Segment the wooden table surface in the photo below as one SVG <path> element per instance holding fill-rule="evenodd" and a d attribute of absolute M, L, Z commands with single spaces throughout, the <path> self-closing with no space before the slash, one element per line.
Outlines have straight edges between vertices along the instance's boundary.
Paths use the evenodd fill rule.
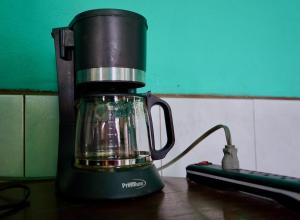
<path fill-rule="evenodd" d="M 197 219 L 213 219 L 211 220 L 226 219 L 232 220 L 239 219 L 267 219 L 271 220 L 278 219 L 300 219 L 300 211 L 286 207 L 274 201 L 255 197 L 238 192 L 218 190 L 202 185 L 187 182 L 185 178 L 164 178 L 165 186 L 162 192 L 139 198 L 133 199 L 115 201 L 81 202 L 67 201 L 55 195 L 53 181 L 35 182 L 26 184 L 31 188 L 30 206 L 12 215 L 5 218 L 13 220 L 26 219 L 34 220 L 61 219 L 78 219 L 91 220 L 95 219 L 99 220 L 104 219 L 112 220 L 117 219 L 121 220 L 125 219 L 138 219 L 142 220 L 149 219 L 170 219 L 174 220 Z"/>

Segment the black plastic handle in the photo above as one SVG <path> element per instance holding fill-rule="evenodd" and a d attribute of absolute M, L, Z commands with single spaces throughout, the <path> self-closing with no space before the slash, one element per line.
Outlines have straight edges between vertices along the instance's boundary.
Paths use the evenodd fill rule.
<path fill-rule="evenodd" d="M 155 160 L 163 159 L 173 146 L 175 142 L 174 128 L 173 125 L 172 115 L 170 107 L 166 102 L 159 98 L 153 95 L 149 92 L 146 94 L 147 100 L 147 109 L 149 114 L 150 138 L 150 147 L 151 157 L 154 161 Z M 154 105 L 158 105 L 163 109 L 165 118 L 166 130 L 167 138 L 167 142 L 163 148 L 159 150 L 156 150 L 155 146 L 154 135 L 152 118 L 151 113 L 151 109 Z"/>
<path fill-rule="evenodd" d="M 74 62 L 73 49 L 74 45 L 73 32 L 67 28 L 56 28 L 52 30 L 52 36 L 54 39 L 55 50 L 56 60 L 56 65 L 58 86 L 59 102 L 60 123 L 65 124 L 65 123 L 70 124 L 75 124 L 75 109 L 70 106 L 74 106 L 75 92 L 74 94 L 75 89 L 74 66 Z"/>

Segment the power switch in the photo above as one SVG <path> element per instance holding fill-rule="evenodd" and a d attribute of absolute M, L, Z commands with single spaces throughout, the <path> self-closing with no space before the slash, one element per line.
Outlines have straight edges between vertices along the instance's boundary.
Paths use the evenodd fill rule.
<path fill-rule="evenodd" d="M 196 165 L 212 165 L 212 163 L 208 161 L 204 161 L 200 162 L 195 164 Z"/>

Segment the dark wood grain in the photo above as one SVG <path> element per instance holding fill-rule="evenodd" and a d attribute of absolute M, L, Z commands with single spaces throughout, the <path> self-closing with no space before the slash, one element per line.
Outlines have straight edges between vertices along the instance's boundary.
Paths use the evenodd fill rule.
<path fill-rule="evenodd" d="M 148 219 L 170 219 L 174 220 L 197 219 L 211 219 L 215 220 L 222 219 L 227 219 L 231 220 L 240 219 L 300 219 L 300 212 L 296 210 L 282 205 L 274 201 L 251 196 L 238 192 L 217 190 L 206 186 L 193 183 L 189 183 L 183 178 L 163 178 L 166 185 L 162 192 L 160 192 L 140 198 L 114 201 L 99 201 L 95 202 L 69 201 L 55 195 L 54 184 L 52 181 L 34 182 L 26 184 L 31 188 L 30 206 L 7 218 L 12 220 L 27 219 L 33 220 L 62 219 L 75 219 L 96 220 L 106 219 L 110 220 L 117 219 L 123 220 L 132 219 L 137 219 L 141 220 Z"/>

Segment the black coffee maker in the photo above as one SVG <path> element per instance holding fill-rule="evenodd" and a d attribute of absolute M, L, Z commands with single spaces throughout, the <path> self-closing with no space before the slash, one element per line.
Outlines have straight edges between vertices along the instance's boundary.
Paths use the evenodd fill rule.
<path fill-rule="evenodd" d="M 142 196 L 162 189 L 163 184 L 157 171 L 152 161 L 162 159 L 174 145 L 174 135 L 171 111 L 167 103 L 150 93 L 142 94 L 137 94 L 136 89 L 145 85 L 146 56 L 146 39 L 147 23 L 144 17 L 134 12 L 112 9 L 97 9 L 77 14 L 68 27 L 54 28 L 52 34 L 55 44 L 56 64 L 58 76 L 59 110 L 60 123 L 59 132 L 59 145 L 56 186 L 58 193 L 64 196 L 88 199 L 118 199 Z M 159 105 L 163 110 L 165 117 L 167 140 L 165 146 L 160 149 L 155 148 L 151 109 L 155 105 Z"/>

